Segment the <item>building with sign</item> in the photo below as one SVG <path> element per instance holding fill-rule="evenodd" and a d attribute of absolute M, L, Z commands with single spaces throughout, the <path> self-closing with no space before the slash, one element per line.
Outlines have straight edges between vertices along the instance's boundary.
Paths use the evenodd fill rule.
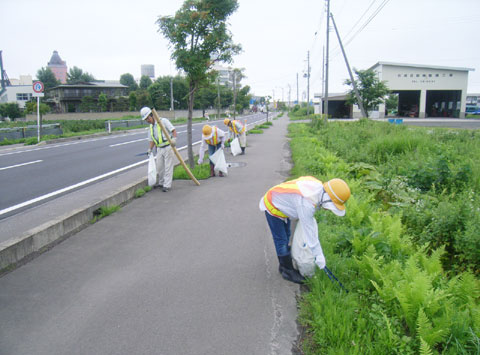
<path fill-rule="evenodd" d="M 380 81 L 384 81 L 392 93 L 398 95 L 398 107 L 395 115 L 401 117 L 414 117 L 418 118 L 435 117 L 447 117 L 464 118 L 466 109 L 468 78 L 468 72 L 475 70 L 471 68 L 450 67 L 384 62 L 378 62 L 369 69 L 376 72 Z M 341 117 L 352 117 L 356 118 L 361 116 L 359 108 L 355 105 L 346 105 L 346 95 L 347 94 L 329 94 L 329 115 L 335 117 L 335 111 Z M 381 104 L 376 111 L 370 113 L 370 117 L 382 118 L 386 116 L 385 104 Z M 322 97 L 322 103 L 326 99 Z"/>
<path fill-rule="evenodd" d="M 379 62 L 370 68 L 377 73 L 380 80 L 386 82 L 386 84 L 392 92 L 398 94 L 398 115 L 404 117 L 416 117 L 420 118 L 431 117 L 456 117 L 464 118 L 465 114 L 468 80 L 468 72 L 475 70 L 471 68 L 447 67 L 383 62 Z M 379 105 L 379 117 L 384 117 L 385 105 Z"/>

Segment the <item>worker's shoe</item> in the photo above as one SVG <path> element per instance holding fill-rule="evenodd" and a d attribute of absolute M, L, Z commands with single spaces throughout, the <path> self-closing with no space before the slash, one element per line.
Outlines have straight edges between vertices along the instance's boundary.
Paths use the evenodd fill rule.
<path fill-rule="evenodd" d="M 167 187 L 163 187 L 162 190 L 163 192 L 167 192 L 171 189 Z"/>
<path fill-rule="evenodd" d="M 219 177 L 224 177 L 224 176 L 223 172 L 219 171 Z"/>
<path fill-rule="evenodd" d="M 159 184 L 157 184 L 153 186 L 154 190 L 156 188 L 163 188 L 163 185 Z"/>
<path fill-rule="evenodd" d="M 284 256 L 280 256 L 278 257 L 280 266 L 279 267 L 279 271 L 284 279 L 298 284 L 302 284 L 305 280 L 305 278 L 296 270 L 293 267 L 291 255 L 288 255 Z"/>
<path fill-rule="evenodd" d="M 242 153 L 241 151 L 240 155 L 245 155 L 245 147 L 241 147 Z"/>

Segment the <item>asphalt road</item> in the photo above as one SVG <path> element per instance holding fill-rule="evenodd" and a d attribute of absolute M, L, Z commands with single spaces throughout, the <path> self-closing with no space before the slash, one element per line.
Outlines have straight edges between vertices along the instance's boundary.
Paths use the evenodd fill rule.
<path fill-rule="evenodd" d="M 142 129 L 130 133 L 113 135 L 96 138 L 22 148 L 17 150 L 0 153 L 0 219 L 7 217 L 44 202 L 61 196 L 74 190 L 113 176 L 124 171 L 146 163 L 147 137 L 147 129 Z M 177 147 L 187 146 L 187 125 L 176 126 L 178 136 Z M 194 143 L 201 140 L 201 129 L 205 122 L 193 124 L 192 137 Z M 241 117 L 242 120 L 246 119 L 249 124 L 265 118 L 264 114 L 259 113 Z M 224 121 L 211 121 L 212 123 L 225 131 Z"/>

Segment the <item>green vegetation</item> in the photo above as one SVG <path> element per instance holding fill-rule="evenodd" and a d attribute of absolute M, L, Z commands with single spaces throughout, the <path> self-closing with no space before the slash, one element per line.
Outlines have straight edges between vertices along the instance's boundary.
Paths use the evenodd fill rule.
<path fill-rule="evenodd" d="M 194 168 L 191 168 L 190 170 L 197 180 L 201 180 L 209 178 L 210 174 L 210 168 L 209 163 L 208 154 L 205 154 L 204 161 L 207 162 L 200 165 L 195 164 Z M 189 180 L 191 179 L 181 164 L 174 167 L 173 180 Z M 194 156 L 194 161 L 198 161 L 198 156 Z"/>
<path fill-rule="evenodd" d="M 114 205 L 110 206 L 103 206 L 98 209 L 99 210 L 94 211 L 94 217 L 91 222 L 92 225 L 101 219 L 110 215 L 115 212 L 119 211 L 120 210 L 120 206 Z"/>
<path fill-rule="evenodd" d="M 480 350 L 480 283 L 478 279 L 480 268 L 480 199 L 476 193 L 480 186 L 480 133 L 475 131 L 416 128 L 362 120 L 354 123 L 338 122 L 323 124 L 321 120 L 310 124 L 293 124 L 289 127 L 294 165 L 292 176 L 312 175 L 324 181 L 337 177 L 347 180 L 353 195 L 347 203 L 347 215 L 343 218 L 319 211 L 316 216 L 321 240 L 328 266 L 350 291 L 347 295 L 320 270 L 308 281 L 308 291 L 302 295 L 299 320 L 306 330 L 302 343 L 305 354 L 478 354 Z"/>
<path fill-rule="evenodd" d="M 140 188 L 135 191 L 135 197 L 138 198 L 142 197 L 148 192 L 152 190 L 152 187 L 148 186 L 143 187 L 145 188 Z"/>

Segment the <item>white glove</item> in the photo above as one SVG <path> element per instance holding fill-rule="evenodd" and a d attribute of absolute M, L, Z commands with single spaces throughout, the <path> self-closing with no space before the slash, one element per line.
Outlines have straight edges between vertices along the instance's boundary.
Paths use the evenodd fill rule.
<path fill-rule="evenodd" d="M 148 155 L 149 157 L 152 152 L 152 149 L 148 149 L 147 153 L 147 157 Z"/>
<path fill-rule="evenodd" d="M 201 160 L 199 159 L 197 163 L 199 164 L 197 165 L 201 165 L 203 163 L 203 159 Z"/>
<path fill-rule="evenodd" d="M 177 138 L 173 137 L 169 140 L 171 140 L 171 145 L 174 147 L 176 147 L 176 139 Z"/>
<path fill-rule="evenodd" d="M 323 255 L 320 255 L 315 257 L 315 262 L 316 264 L 321 270 L 324 269 L 326 265 L 326 261 Z"/>

